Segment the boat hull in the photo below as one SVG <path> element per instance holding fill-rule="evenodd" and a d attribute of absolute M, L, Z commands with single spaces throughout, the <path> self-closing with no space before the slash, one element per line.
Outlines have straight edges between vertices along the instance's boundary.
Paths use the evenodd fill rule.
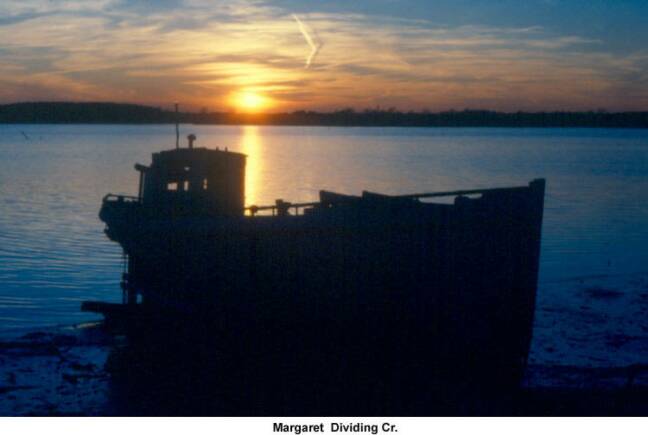
<path fill-rule="evenodd" d="M 160 219 L 139 204 L 119 207 L 104 204 L 101 215 L 110 238 L 120 243 L 128 256 L 127 288 L 141 295 L 139 317 L 154 326 L 149 330 L 186 331 L 201 339 L 218 340 L 222 352 L 232 354 L 253 372 L 259 372 L 261 366 L 288 379 L 298 374 L 302 385 L 328 385 L 341 379 L 356 392 L 383 387 L 409 395 L 414 391 L 435 391 L 435 384 L 507 389 L 520 384 L 530 346 L 536 295 L 545 181 L 538 180 L 525 187 L 486 192 L 477 198 L 458 196 L 452 204 L 435 204 L 374 198 L 343 207 L 315 208 L 300 216 L 195 218 Z"/>

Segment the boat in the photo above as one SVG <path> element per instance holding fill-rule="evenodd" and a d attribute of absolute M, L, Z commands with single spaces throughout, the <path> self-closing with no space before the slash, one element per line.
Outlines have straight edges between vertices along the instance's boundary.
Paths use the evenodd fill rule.
<path fill-rule="evenodd" d="M 538 275 L 545 180 L 537 179 L 524 186 L 396 195 L 363 192 L 355 196 L 321 190 L 318 202 L 294 203 L 279 199 L 269 206 L 245 205 L 245 155 L 227 150 L 194 147 L 195 135 L 189 135 L 189 146 L 153 153 L 151 165 L 136 164 L 140 185 L 136 196 L 106 194 L 98 217 L 105 223 L 105 234 L 123 248 L 126 269 L 122 278 L 123 304 L 87 301 L 82 309 L 104 314 L 109 321 L 154 325 L 153 331 L 188 329 L 199 337 L 217 338 L 224 352 L 237 348 L 237 359 L 242 365 L 247 355 L 256 352 L 252 372 L 271 365 L 277 373 L 299 366 L 303 384 L 333 385 L 335 379 L 346 379 L 355 391 L 387 384 L 409 391 L 442 380 L 444 384 L 518 386 L 522 379 L 531 341 Z"/>

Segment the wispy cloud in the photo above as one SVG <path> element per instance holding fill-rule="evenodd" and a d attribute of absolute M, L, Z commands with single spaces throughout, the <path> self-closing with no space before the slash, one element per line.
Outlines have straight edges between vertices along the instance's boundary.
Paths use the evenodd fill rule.
<path fill-rule="evenodd" d="M 312 62 L 319 51 L 322 48 L 323 44 L 316 31 L 307 29 L 304 24 L 296 14 L 292 14 L 292 16 L 298 25 L 300 31 L 304 37 L 311 50 L 305 62 L 305 68 L 309 68 Z"/>
<path fill-rule="evenodd" d="M 603 41 L 535 26 L 440 25 L 421 19 L 353 13 L 295 13 L 265 1 L 165 0 L 164 5 L 118 0 L 94 0 L 70 2 L 31 0 L 7 0 L 0 5 L 0 52 L 0 102 L 27 99 L 119 100 L 158 104 L 177 100 L 196 106 L 224 108 L 228 93 L 244 88 L 266 93 L 277 103 L 276 109 L 395 106 L 405 109 L 483 107 L 510 110 L 544 108 L 648 108 L 648 94 L 638 90 L 647 83 L 647 53 L 611 52 Z M 304 60 L 305 40 L 309 50 Z"/>

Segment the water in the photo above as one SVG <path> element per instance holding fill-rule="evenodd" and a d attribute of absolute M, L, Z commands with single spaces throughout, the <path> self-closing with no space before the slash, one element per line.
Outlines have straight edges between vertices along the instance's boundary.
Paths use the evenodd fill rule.
<path fill-rule="evenodd" d="M 227 148 L 248 154 L 246 204 L 271 204 L 277 197 L 292 201 L 315 201 L 321 188 L 350 194 L 368 190 L 394 194 L 469 188 L 523 185 L 540 176 L 547 179 L 538 304 L 531 361 L 538 364 L 567 364 L 583 366 L 609 366 L 648 362 L 648 130 L 543 129 L 460 129 L 182 126 L 183 135 L 196 132 L 199 146 Z M 77 323 L 97 318 L 78 309 L 82 300 L 120 301 L 119 281 L 122 265 L 120 248 L 105 237 L 97 214 L 104 193 L 135 194 L 138 180 L 133 163 L 149 164 L 151 152 L 174 147 L 173 126 L 0 125 L 0 333 L 14 334 L 46 326 Z"/>

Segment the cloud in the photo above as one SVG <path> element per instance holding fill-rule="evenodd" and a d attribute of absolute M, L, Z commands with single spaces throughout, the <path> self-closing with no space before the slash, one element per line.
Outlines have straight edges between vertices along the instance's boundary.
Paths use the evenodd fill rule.
<path fill-rule="evenodd" d="M 305 62 L 305 68 L 309 68 L 312 62 L 322 47 L 323 43 L 315 31 L 306 27 L 296 14 L 292 14 L 292 16 L 296 22 L 301 33 L 304 37 L 311 50 Z"/>
<path fill-rule="evenodd" d="M 20 2 L 9 0 L 1 5 L 0 35 L 2 100 L 33 99 L 41 92 L 43 96 L 78 100 L 99 99 L 161 104 L 179 99 L 185 105 L 224 108 L 229 93 L 244 88 L 263 92 L 280 103 L 275 109 L 358 107 L 399 103 L 403 109 L 480 107 L 510 110 L 541 108 L 586 108 L 614 105 L 619 108 L 647 108 L 648 96 L 638 91 L 633 99 L 625 98 L 637 85 L 646 85 L 648 62 L 645 53 L 612 52 L 602 40 L 549 30 L 539 26 L 492 26 L 478 25 L 442 26 L 425 20 L 357 13 L 312 13 L 296 15 L 269 2 L 247 1 L 167 0 L 163 3 L 105 0 L 64 2 L 27 0 Z M 304 39 L 310 50 L 304 62 Z M 322 50 L 322 40 L 326 40 L 326 50 Z"/>
<path fill-rule="evenodd" d="M 22 13 L 4 16 L 0 18 L 0 26 L 9 25 L 18 23 L 40 17 L 45 14 L 33 12 L 25 12 L 27 13 Z"/>

